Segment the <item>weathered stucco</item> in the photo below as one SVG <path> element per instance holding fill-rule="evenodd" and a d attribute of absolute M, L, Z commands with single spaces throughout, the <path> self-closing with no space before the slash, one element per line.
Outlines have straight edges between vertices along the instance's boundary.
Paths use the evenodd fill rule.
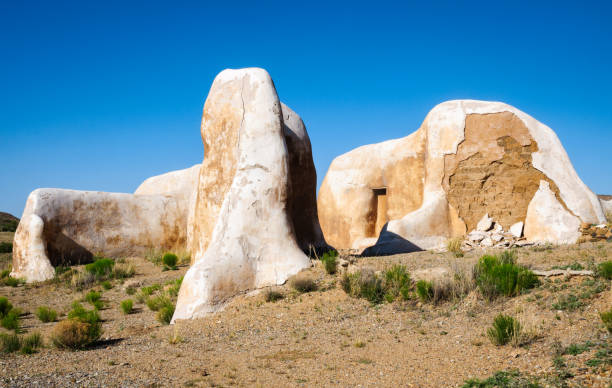
<path fill-rule="evenodd" d="M 318 199 L 319 217 L 326 241 L 334 247 L 347 248 L 361 245 L 360 241 L 378 237 L 380 230 L 376 230 L 377 211 L 376 189 L 386 187 L 387 204 L 386 213 L 380 216 L 385 220 L 396 219 L 419 208 L 422 204 L 423 184 L 422 171 L 424 167 L 423 132 L 417 131 L 409 137 L 361 147 L 335 158 L 321 186 Z"/>
<path fill-rule="evenodd" d="M 568 212 L 565 208 L 558 200 L 547 181 L 542 180 L 538 190 L 529 205 L 526 218 L 524 230 L 525 236 L 529 241 L 545 242 L 561 244 L 567 244 L 576 242 L 581 235 L 580 230 L 581 220 Z"/>
<path fill-rule="evenodd" d="M 54 274 L 53 266 L 75 264 L 90 261 L 93 255 L 104 255 L 112 257 L 121 257 L 144 253 L 147 249 L 156 248 L 171 250 L 184 249 L 186 241 L 186 213 L 173 196 L 151 195 L 138 196 L 130 194 L 54 189 L 37 189 L 30 194 L 14 239 L 13 268 L 12 277 L 25 278 L 28 282 L 41 281 L 52 278 Z"/>
<path fill-rule="evenodd" d="M 190 229 L 194 263 L 185 276 L 180 290 L 173 320 L 197 318 L 218 310 L 232 297 L 239 293 L 260 287 L 281 284 L 290 276 L 310 265 L 309 259 L 300 248 L 325 244 L 316 219 L 316 203 L 314 199 L 316 180 L 308 136 L 301 120 L 293 111 L 281 105 L 271 78 L 264 69 L 226 70 L 219 74 L 213 83 L 205 105 L 202 127 L 205 146 L 205 156 L 200 179 L 199 196 L 195 204 L 194 224 Z M 221 187 L 205 191 L 201 182 L 217 182 L 217 176 Z M 197 224 L 210 221 L 206 227 Z M 215 148 L 212 139 L 221 147 Z"/>
<path fill-rule="evenodd" d="M 503 103 L 466 100 L 444 102 L 437 106 L 428 114 L 420 128 L 408 137 L 358 148 L 333 160 L 321 187 L 318 200 L 321 225 L 327 241 L 339 249 L 362 249 L 366 243 L 377 243 L 366 252 L 390 253 L 407 247 L 428 249 L 442 247 L 448 238 L 462 235 L 473 229 L 480 218 L 487 212 L 507 229 L 516 222 L 525 220 L 530 202 L 540 187 L 540 181 L 547 182 L 557 202 L 572 216 L 584 222 L 603 222 L 604 216 L 599 200 L 578 177 L 560 142 L 552 130 L 519 110 Z M 372 236 L 372 221 L 371 204 L 375 188 L 386 187 L 389 207 L 398 210 L 394 214 L 388 209 L 386 216 L 389 221 L 380 234 Z M 388 178 L 391 165 L 395 167 L 394 175 L 404 178 L 403 193 L 392 189 L 396 183 Z M 398 161 L 408 154 L 413 158 L 400 167 Z M 403 201 L 407 204 L 405 208 L 390 206 Z"/>
<path fill-rule="evenodd" d="M 458 146 L 456 154 L 445 155 L 445 174 L 443 183 L 450 205 L 458 211 L 458 215 L 466 223 L 468 231 L 474 230 L 481 217 L 487 213 L 506 230 L 512 225 L 525 219 L 529 202 L 538 189 L 540 180 L 549 181 L 557 194 L 559 188 L 541 172 L 532 166 L 532 154 L 538 150 L 537 144 L 522 121 L 510 111 L 490 114 L 466 114 L 464 141 Z"/>
<path fill-rule="evenodd" d="M 305 126 L 299 115 L 281 102 L 282 120 L 283 133 L 288 155 L 289 181 L 289 192 L 287 204 L 288 211 L 294 227 L 297 242 L 301 249 L 306 252 L 312 249 L 317 250 L 325 249 L 328 247 L 326 243 L 319 223 L 316 198 L 317 175 L 312 155 L 311 143 Z"/>

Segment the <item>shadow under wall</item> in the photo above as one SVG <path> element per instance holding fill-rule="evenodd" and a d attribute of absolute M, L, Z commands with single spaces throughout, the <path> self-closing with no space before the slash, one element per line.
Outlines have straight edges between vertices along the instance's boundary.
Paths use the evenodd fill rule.
<path fill-rule="evenodd" d="M 53 267 L 61 266 L 78 265 L 92 262 L 94 254 L 67 236 L 58 228 L 45 223 L 43 232 L 46 245 L 47 255 Z"/>
<path fill-rule="evenodd" d="M 380 233 L 377 241 L 374 245 L 367 248 L 359 255 L 363 257 L 376 256 L 385 256 L 404 253 L 409 253 L 423 251 L 423 249 L 413 243 L 394 233 L 387 230 L 387 224 L 385 224 Z"/>

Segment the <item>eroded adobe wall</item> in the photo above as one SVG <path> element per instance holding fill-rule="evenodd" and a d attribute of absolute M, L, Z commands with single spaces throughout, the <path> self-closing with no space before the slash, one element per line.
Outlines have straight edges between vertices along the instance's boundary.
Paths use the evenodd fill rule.
<path fill-rule="evenodd" d="M 192 263 L 198 254 L 205 251 L 210 241 L 222 203 L 230 187 L 236 171 L 237 161 L 236 153 L 239 133 L 236 129 L 241 127 L 244 114 L 242 93 L 244 81 L 240 79 L 234 79 L 224 84 L 224 90 L 219 90 L 215 82 L 212 86 L 204 106 L 201 127 L 201 135 L 204 147 L 204 159 L 200 171 L 194 207 L 191 211 L 187 235 L 189 249 L 192 254 Z M 231 98 L 223 98 L 222 94 L 230 94 Z"/>
<path fill-rule="evenodd" d="M 326 241 L 336 249 L 350 249 L 360 238 L 377 238 L 376 222 L 382 218 L 389 220 L 398 219 L 420 207 L 423 201 L 423 194 L 425 154 L 424 130 L 420 130 L 404 138 L 384 142 L 360 147 L 336 158 L 332 163 L 320 188 L 318 199 L 319 218 Z M 375 190 L 386 188 L 386 216 L 378 215 L 379 210 Z"/>
<path fill-rule="evenodd" d="M 558 186 L 544 174 L 532 166 L 532 154 L 538 151 L 538 145 L 523 122 L 511 112 L 466 115 L 465 124 L 465 140 L 459 145 L 456 155 L 445 155 L 445 175 L 443 184 L 447 193 L 449 202 L 457 211 L 466 224 L 468 231 L 475 229 L 480 218 L 487 213 L 507 230 L 514 223 L 525 220 L 529 203 L 538 189 L 541 180 L 547 181 L 561 203 Z"/>

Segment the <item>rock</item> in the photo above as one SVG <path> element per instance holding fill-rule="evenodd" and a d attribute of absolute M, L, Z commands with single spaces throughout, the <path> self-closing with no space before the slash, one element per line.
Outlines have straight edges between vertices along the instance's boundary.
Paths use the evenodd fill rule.
<path fill-rule="evenodd" d="M 55 266 L 87 262 L 96 254 L 114 257 L 122 257 L 143 254 L 152 247 L 167 250 L 180 250 L 185 248 L 187 211 L 185 203 L 170 195 L 149 195 L 139 196 L 130 194 L 56 189 L 36 189 L 28 197 L 21 221 L 14 237 L 13 260 L 13 277 L 26 279 L 28 283 L 53 279 Z"/>
<path fill-rule="evenodd" d="M 490 237 L 492 241 L 497 242 L 501 241 L 503 238 L 503 236 L 502 235 L 497 233 L 492 233 Z"/>
<path fill-rule="evenodd" d="M 191 221 L 189 236 L 194 263 L 185 275 L 178 297 L 176 308 L 172 321 L 202 317 L 221 308 L 235 295 L 258 288 L 282 284 L 291 276 L 310 265 L 310 259 L 301 251 L 300 246 L 321 244 L 317 231 L 303 232 L 308 244 L 298 243 L 296 221 L 306 222 L 311 229 L 315 226 L 316 209 L 313 196 L 308 195 L 313 201 L 299 204 L 306 215 L 299 213 L 300 206 L 293 203 L 302 189 L 315 190 L 314 176 L 310 171 L 300 170 L 306 175 L 293 177 L 290 152 L 292 148 L 286 140 L 283 116 L 283 112 L 273 83 L 266 70 L 252 68 L 236 70 L 225 70 L 216 77 L 205 103 L 202 122 L 202 137 L 206 151 L 200 174 L 200 183 Z M 304 127 L 303 134 L 296 133 L 296 144 L 307 139 Z M 303 147 L 300 151 L 303 158 L 311 158 L 309 148 Z M 309 162 L 299 161 L 298 166 Z"/>
<path fill-rule="evenodd" d="M 503 234 L 503 228 L 501 224 L 497 223 L 495 223 L 493 230 L 495 232 L 499 234 Z"/>
<path fill-rule="evenodd" d="M 518 238 L 522 237 L 524 224 L 522 221 L 521 221 L 514 224 L 510 227 L 509 231 L 514 237 Z"/>
<path fill-rule="evenodd" d="M 530 203 L 527 212 L 524 231 L 527 240 L 537 242 L 545 242 L 563 244 L 575 243 L 581 235 L 579 231 L 581 222 L 579 218 L 573 214 L 561 204 L 550 187 L 549 181 L 541 181 L 539 189 Z"/>
<path fill-rule="evenodd" d="M 471 241 L 478 242 L 483 240 L 486 236 L 487 238 L 487 233 L 479 231 L 473 231 L 466 237 Z"/>
<path fill-rule="evenodd" d="M 349 263 L 350 264 L 348 260 L 343 259 L 339 259 L 338 262 L 338 264 L 342 267 L 348 267 Z"/>
<path fill-rule="evenodd" d="M 394 249 L 439 249 L 451 238 L 465 235 L 466 231 L 476 229 L 481 216 L 486 213 L 505 230 L 519 222 L 525 222 L 529 205 L 539 189 L 541 181 L 547 181 L 553 194 L 580 222 L 601 223 L 605 219 L 600 201 L 578 177 L 558 138 L 551 129 L 515 108 L 502 103 L 465 100 L 444 102 L 430 111 L 420 128 L 409 136 L 376 144 L 363 146 L 338 157 L 332 162 L 320 188 L 318 203 L 321 226 L 328 242 L 338 249 L 350 249 L 358 239 L 373 238 L 389 252 Z M 547 238 L 555 240 L 557 235 L 552 232 Z M 575 228 L 573 221 L 568 227 Z M 376 252 L 375 246 L 369 251 Z"/>
<path fill-rule="evenodd" d="M 476 229 L 476 230 L 484 232 L 488 231 L 492 228 L 493 224 L 493 219 L 489 217 L 488 213 L 486 213 L 483 217 L 478 223 Z"/>
<path fill-rule="evenodd" d="M 480 243 L 482 247 L 492 247 L 493 245 L 493 239 L 492 241 L 491 237 L 487 236 Z"/>

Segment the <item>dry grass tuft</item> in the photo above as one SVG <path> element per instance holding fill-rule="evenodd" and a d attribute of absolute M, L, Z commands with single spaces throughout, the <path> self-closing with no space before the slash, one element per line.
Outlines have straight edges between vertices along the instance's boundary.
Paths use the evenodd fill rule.
<path fill-rule="evenodd" d="M 265 292 L 264 297 L 265 301 L 268 302 L 275 302 L 284 298 L 284 294 L 279 291 L 270 289 Z"/>
<path fill-rule="evenodd" d="M 91 324 L 71 319 L 60 321 L 53 329 L 51 335 L 51 339 L 54 345 L 59 348 L 76 349 L 80 349 L 84 348 L 99 338 L 100 337 L 92 336 L 92 329 Z"/>
<path fill-rule="evenodd" d="M 463 242 L 463 238 L 457 237 L 458 238 L 449 239 L 446 244 L 447 250 L 455 255 L 455 257 L 463 257 L 463 252 L 461 248 L 462 242 Z"/>
<path fill-rule="evenodd" d="M 292 288 L 293 288 L 300 293 L 306 293 L 318 290 L 317 282 L 311 277 L 307 275 L 297 275 L 292 279 L 290 283 Z"/>

